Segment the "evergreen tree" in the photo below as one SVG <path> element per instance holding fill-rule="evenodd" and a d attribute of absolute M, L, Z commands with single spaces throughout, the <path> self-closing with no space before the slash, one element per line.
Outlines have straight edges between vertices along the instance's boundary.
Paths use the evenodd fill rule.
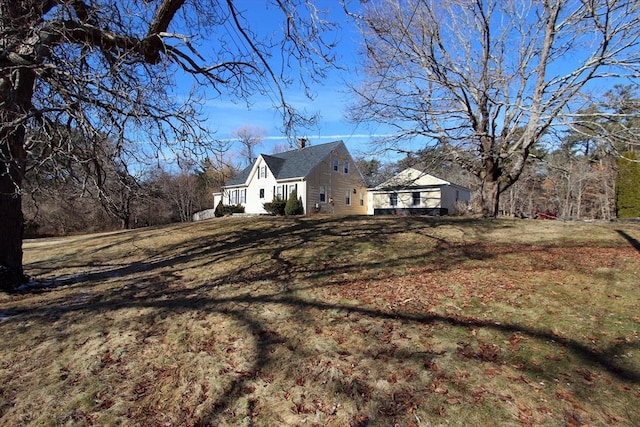
<path fill-rule="evenodd" d="M 290 195 L 285 206 L 285 215 L 289 216 L 294 215 L 300 215 L 304 213 L 304 211 L 301 200 L 297 196 L 297 191 L 293 190 Z"/>
<path fill-rule="evenodd" d="M 275 196 L 271 202 L 267 202 L 263 204 L 264 209 L 270 214 L 276 216 L 281 216 L 285 215 L 285 210 L 287 201 L 284 200 L 279 197 Z"/>
<path fill-rule="evenodd" d="M 225 215 L 224 206 L 222 201 L 221 199 L 215 208 L 214 213 L 215 217 L 221 217 Z"/>
<path fill-rule="evenodd" d="M 624 154 L 618 161 L 618 173 L 616 183 L 616 212 L 618 218 L 636 218 L 640 217 L 640 166 L 637 155 L 635 151 L 631 151 Z"/>

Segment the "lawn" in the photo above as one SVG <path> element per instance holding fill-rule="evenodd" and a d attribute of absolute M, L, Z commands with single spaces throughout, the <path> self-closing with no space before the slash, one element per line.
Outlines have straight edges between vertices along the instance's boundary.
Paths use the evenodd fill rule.
<path fill-rule="evenodd" d="M 26 271 L 47 286 L 0 297 L 0 425 L 88 425 L 199 426 L 203 425 L 432 426 L 442 425 L 501 426 L 640 426 L 640 224 L 449 218 L 360 217 L 317 216 L 305 218 L 224 218 L 189 224 L 111 233 L 27 241 L 24 246 Z"/>

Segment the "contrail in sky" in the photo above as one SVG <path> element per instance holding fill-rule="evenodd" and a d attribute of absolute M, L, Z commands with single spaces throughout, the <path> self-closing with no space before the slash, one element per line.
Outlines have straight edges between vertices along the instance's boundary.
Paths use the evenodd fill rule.
<path fill-rule="evenodd" d="M 391 134 L 336 134 L 332 135 L 303 135 L 310 139 L 330 139 L 334 140 L 343 139 L 352 139 L 373 138 L 377 138 L 394 136 Z M 286 139 L 286 136 L 282 135 L 280 136 L 267 136 L 262 139 L 266 140 L 279 140 Z M 231 141 L 232 139 L 228 139 Z"/>

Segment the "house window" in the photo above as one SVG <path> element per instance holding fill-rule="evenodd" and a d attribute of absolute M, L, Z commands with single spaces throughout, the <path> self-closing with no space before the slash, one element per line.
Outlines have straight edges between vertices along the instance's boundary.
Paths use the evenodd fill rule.
<path fill-rule="evenodd" d="M 333 161 L 333 170 L 337 172 L 339 169 L 339 160 L 335 159 Z"/>
<path fill-rule="evenodd" d="M 324 186 L 320 186 L 319 201 L 323 203 L 326 203 L 326 186 L 322 185 Z"/>
<path fill-rule="evenodd" d="M 364 206 L 364 202 L 365 194 L 361 192 L 360 195 L 360 197 L 359 202 L 360 206 Z"/>
<path fill-rule="evenodd" d="M 347 206 L 351 205 L 351 191 L 347 190 L 345 193 L 345 203 Z"/>
<path fill-rule="evenodd" d="M 389 194 L 389 202 L 390 206 L 397 206 L 398 202 L 398 197 L 397 193 L 393 193 Z"/>
<path fill-rule="evenodd" d="M 230 204 L 233 205 L 237 204 L 238 196 L 238 190 L 232 190 L 230 194 Z"/>
<path fill-rule="evenodd" d="M 244 190 L 240 190 L 239 199 L 239 203 L 243 204 L 246 203 L 246 189 L 242 189 Z"/>
<path fill-rule="evenodd" d="M 264 166 L 260 166 L 262 167 L 260 168 L 262 173 L 261 172 L 262 178 L 267 178 L 267 167 L 265 164 Z"/>
<path fill-rule="evenodd" d="M 348 161 L 344 161 L 344 173 L 347 174 L 349 173 L 349 163 Z"/>
<path fill-rule="evenodd" d="M 259 189 L 259 197 L 260 199 L 264 199 L 265 195 L 265 191 L 264 188 L 260 188 L 262 189 Z"/>
<path fill-rule="evenodd" d="M 283 199 L 283 186 L 274 186 L 274 193 L 276 197 L 276 198 Z"/>
<path fill-rule="evenodd" d="M 413 192 L 412 195 L 412 205 L 415 206 L 419 206 L 421 203 L 421 193 L 419 192 Z"/>

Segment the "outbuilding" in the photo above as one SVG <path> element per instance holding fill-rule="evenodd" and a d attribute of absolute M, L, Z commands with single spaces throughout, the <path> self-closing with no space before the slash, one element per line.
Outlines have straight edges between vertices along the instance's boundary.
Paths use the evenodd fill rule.
<path fill-rule="evenodd" d="M 413 168 L 408 168 L 387 181 L 368 190 L 368 214 L 379 215 L 399 214 L 404 215 L 442 215 L 451 214 L 466 207 L 470 203 L 471 193 L 470 189 L 466 188 Z"/>

